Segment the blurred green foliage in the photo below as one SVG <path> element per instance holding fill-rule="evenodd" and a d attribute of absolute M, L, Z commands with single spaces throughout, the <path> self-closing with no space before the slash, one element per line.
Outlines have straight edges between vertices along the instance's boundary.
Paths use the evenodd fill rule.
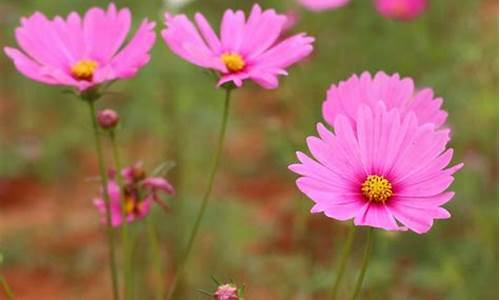
<path fill-rule="evenodd" d="M 420 236 L 412 233 L 392 234 L 378 231 L 373 260 L 368 272 L 363 299 L 498 299 L 498 293 L 498 14 L 497 1 L 453 0 L 430 1 L 430 9 L 414 22 L 402 23 L 384 19 L 376 13 L 370 1 L 354 0 L 346 8 L 316 14 L 301 9 L 292 1 L 265 0 L 260 4 L 282 11 L 293 9 L 300 12 L 299 24 L 291 31 L 305 31 L 316 37 L 316 49 L 311 59 L 293 68 L 276 91 L 264 91 L 248 81 L 235 95 L 225 159 L 194 256 L 190 264 L 182 299 L 204 298 L 192 288 L 214 289 L 210 276 L 246 283 L 249 299 L 322 299 L 335 277 L 333 265 L 345 235 L 345 225 L 318 215 L 309 216 L 310 203 L 294 189 L 294 176 L 287 171 L 287 165 L 294 160 L 294 150 L 305 150 L 305 137 L 314 133 L 315 123 L 321 120 L 321 105 L 328 85 L 365 70 L 394 72 L 413 77 L 418 85 L 433 87 L 436 94 L 444 98 L 444 106 L 449 112 L 448 126 L 453 130 L 452 147 L 456 149 L 455 162 L 464 161 L 466 166 L 457 175 L 453 188 L 457 195 L 447 207 L 452 212 L 452 219 L 436 222 L 431 233 Z M 120 141 L 127 161 L 142 160 L 151 169 L 162 161 L 176 161 L 177 167 L 168 175 L 176 184 L 179 196 L 173 200 L 173 214 L 166 218 L 160 211 L 154 215 L 165 250 L 164 257 L 169 271 L 175 267 L 174 259 L 183 247 L 205 184 L 221 112 L 223 92 L 214 88 L 213 80 L 197 68 L 172 55 L 159 37 L 150 62 L 134 79 L 114 84 L 115 93 L 100 100 L 99 107 L 114 107 L 121 115 Z M 80 101 L 62 93 L 60 88 L 41 85 L 20 76 L 5 56 L 0 56 L 0 91 L 0 173 L 3 178 L 35 178 L 63 187 L 67 178 L 80 180 L 93 174 L 83 173 L 84 163 L 77 157 L 93 154 L 86 108 Z M 73 10 L 82 12 L 92 5 L 106 5 L 107 1 L 71 0 L 29 1 L 1 0 L 0 5 L 0 39 L 2 45 L 15 45 L 14 32 L 20 17 L 39 10 L 50 16 L 64 15 Z M 30 264 L 63 265 L 68 260 L 46 257 L 25 261 L 26 256 L 37 256 L 37 250 L 29 248 L 30 233 L 12 232 L 1 241 L 7 264 L 25 266 Z M 250 9 L 251 1 L 196 0 L 178 10 L 191 15 L 201 10 L 215 25 L 226 7 Z M 144 17 L 156 20 L 158 33 L 163 26 L 161 18 L 168 5 L 160 0 L 140 1 L 127 0 L 115 3 L 132 8 L 135 25 Z M 355 249 L 343 290 L 352 288 L 362 253 L 364 230 L 360 229 L 355 242 Z M 90 253 L 69 260 L 73 270 L 92 271 L 84 258 Z M 253 153 L 256 139 L 263 150 L 265 154 Z M 272 193 L 279 186 L 292 193 Z M 242 186 L 252 180 L 268 184 Z M 147 258 L 138 255 L 138 266 Z M 280 238 L 292 240 L 280 244 Z"/>

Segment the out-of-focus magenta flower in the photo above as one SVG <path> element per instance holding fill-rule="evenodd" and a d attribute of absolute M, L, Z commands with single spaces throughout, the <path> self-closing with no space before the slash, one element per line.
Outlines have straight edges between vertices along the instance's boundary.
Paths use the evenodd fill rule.
<path fill-rule="evenodd" d="M 355 129 L 349 118 L 342 114 L 337 116 L 334 123 L 335 133 L 330 132 L 320 123 L 317 127 L 319 137 L 307 137 L 308 148 L 315 160 L 300 152 L 296 153 L 300 163 L 291 165 L 289 169 L 302 176 L 296 182 L 299 189 L 315 202 L 311 212 L 316 213 L 322 212 L 328 217 L 343 221 L 353 219 L 356 226 L 368 226 L 390 230 L 404 230 L 409 229 L 419 234 L 427 232 L 432 227 L 434 219 L 445 219 L 450 217 L 449 212 L 440 206 L 451 200 L 455 193 L 446 191 L 454 179 L 453 174 L 461 168 L 463 163 L 446 169 L 453 156 L 453 150 L 445 148 L 450 136 L 450 130 L 435 130 L 434 124 L 430 123 L 419 125 L 416 115 L 412 112 L 402 115 L 398 109 L 387 110 L 384 102 L 380 101 L 375 106 L 361 105 L 355 118 Z"/>
<path fill-rule="evenodd" d="M 386 17 L 403 21 L 409 21 L 421 15 L 425 10 L 427 6 L 427 0 L 374 0 L 375 7 L 380 14 Z"/>
<path fill-rule="evenodd" d="M 400 115 L 404 117 L 409 113 L 415 113 L 419 124 L 432 123 L 438 128 L 444 124 L 447 118 L 447 113 L 441 109 L 443 98 L 434 98 L 433 90 L 429 88 L 424 88 L 416 92 L 412 78 L 400 78 L 399 74 L 388 75 L 383 72 L 379 72 L 372 78 L 369 72 L 364 72 L 361 76 L 353 75 L 347 80 L 331 86 L 327 93 L 327 97 L 323 105 L 323 117 L 330 125 L 334 125 L 337 117 L 344 114 L 353 126 L 357 117 L 359 107 L 363 105 L 367 105 L 373 109 L 377 106 L 379 101 L 383 101 L 385 105 L 388 109 L 396 108 L 400 111 Z"/>
<path fill-rule="evenodd" d="M 278 86 L 277 75 L 288 75 L 286 68 L 304 58 L 312 52 L 314 38 L 308 36 L 304 33 L 298 34 L 277 43 L 287 19 L 285 15 L 278 14 L 272 9 L 263 11 L 259 5 L 255 4 L 247 20 L 243 11 L 226 10 L 222 20 L 220 38 L 216 34 L 203 15 L 198 12 L 195 16 L 196 27 L 185 15 L 177 15 L 165 14 L 166 29 L 162 31 L 163 39 L 172 51 L 184 59 L 196 65 L 217 71 L 220 75 L 219 86 L 225 83 L 232 82 L 238 87 L 242 86 L 244 80 L 249 79 L 254 81 L 261 86 L 268 89 L 272 89 Z"/>
<path fill-rule="evenodd" d="M 318 11 L 329 10 L 339 8 L 344 6 L 348 4 L 351 0 L 298 0 L 299 3 L 306 8 L 312 11 Z"/>
<path fill-rule="evenodd" d="M 283 27 L 283 31 L 288 31 L 292 29 L 298 22 L 300 17 L 298 13 L 297 12 L 293 10 L 290 10 L 286 12 L 285 11 L 286 21 Z"/>
<path fill-rule="evenodd" d="M 239 295 L 238 288 L 233 285 L 229 284 L 225 284 L 220 286 L 219 286 L 214 294 L 214 299 L 217 300 L 237 300 L 239 299 Z"/>
<path fill-rule="evenodd" d="M 110 201 L 112 227 L 119 227 L 125 220 L 129 223 L 138 220 L 143 219 L 149 212 L 153 202 L 163 205 L 162 201 L 159 197 L 158 192 L 163 192 L 168 195 L 174 195 L 175 191 L 172 185 L 166 179 L 159 177 L 147 177 L 140 164 L 136 164 L 122 170 L 122 174 L 124 181 L 124 187 L 122 193 L 114 177 L 114 172 L 110 172 L 108 187 L 108 193 Z M 98 209 L 104 218 L 106 210 L 106 205 L 102 196 L 93 200 L 94 204 Z"/>
<path fill-rule="evenodd" d="M 155 34 L 153 30 L 155 23 L 144 20 L 135 35 L 128 44 L 122 47 L 131 25 L 131 14 L 128 8 L 118 10 L 114 4 L 110 4 L 107 11 L 96 7 L 89 9 L 83 18 L 75 12 L 70 13 L 65 19 L 58 16 L 51 20 L 39 11 L 30 16 L 21 19 L 21 26 L 16 29 L 16 40 L 22 51 L 14 48 L 5 47 L 4 51 L 13 61 L 17 69 L 28 78 L 48 84 L 71 86 L 81 91 L 107 81 L 133 77 L 137 71 L 149 61 L 150 57 L 148 53 L 155 41 Z"/>

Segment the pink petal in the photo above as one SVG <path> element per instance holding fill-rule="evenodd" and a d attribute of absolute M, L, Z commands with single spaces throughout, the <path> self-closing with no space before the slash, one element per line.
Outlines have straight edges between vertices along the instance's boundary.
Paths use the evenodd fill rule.
<path fill-rule="evenodd" d="M 388 75 L 383 72 L 377 72 L 373 78 L 368 72 L 364 72 L 361 76 L 353 75 L 346 81 L 342 81 L 336 85 L 332 85 L 327 94 L 326 100 L 323 104 L 323 115 L 325 119 L 329 124 L 333 125 L 337 116 L 341 114 L 346 115 L 350 120 L 354 127 L 354 121 L 357 117 L 357 112 L 361 105 L 368 105 L 371 109 L 375 109 L 379 101 L 383 101 L 385 105 L 389 110 L 395 108 L 399 110 L 402 119 L 411 113 L 415 114 L 419 124 L 433 123 L 436 128 L 442 126 L 446 119 L 447 113 L 441 109 L 442 99 L 438 98 L 434 99 L 433 93 L 431 89 L 425 88 L 415 94 L 414 81 L 410 78 L 400 78 L 399 74 Z"/>
<path fill-rule="evenodd" d="M 427 197 L 436 195 L 446 190 L 451 184 L 454 180 L 452 174 L 459 170 L 463 165 L 462 163 L 447 170 L 437 172 L 418 182 L 408 182 L 402 183 L 397 185 L 397 194 L 401 196 L 410 197 Z"/>
<path fill-rule="evenodd" d="M 428 210 L 401 205 L 397 202 L 393 202 L 389 201 L 387 207 L 390 212 L 397 220 L 410 229 L 415 232 L 419 234 L 423 234 L 430 230 L 433 224 L 433 219 L 436 214 L 432 209 Z"/>
<path fill-rule="evenodd" d="M 355 217 L 354 222 L 355 226 L 369 226 L 377 228 L 381 228 L 387 230 L 393 231 L 397 231 L 401 229 L 397 224 L 392 215 L 387 209 L 385 204 L 366 203 L 363 210 Z"/>
<path fill-rule="evenodd" d="M 337 183 L 326 182 L 319 179 L 308 177 L 300 177 L 296 182 L 299 189 L 310 198 L 316 202 L 320 202 L 327 201 L 332 203 L 341 202 L 345 202 L 345 197 L 347 197 L 349 201 L 353 199 L 359 199 L 360 193 L 352 187 L 354 186 L 350 184 L 343 185 L 341 181 Z"/>
<path fill-rule="evenodd" d="M 113 227 L 120 226 L 123 221 L 122 209 L 121 204 L 121 194 L 120 189 L 118 185 L 115 181 L 111 180 L 108 183 L 107 191 L 109 196 L 111 212 L 111 222 Z M 105 223 L 106 221 L 106 206 L 104 201 L 102 197 L 94 199 L 94 204 L 102 216 L 102 222 Z"/>
<path fill-rule="evenodd" d="M 227 9 L 224 14 L 221 25 L 221 40 L 222 48 L 223 52 L 239 52 L 241 44 L 244 40 L 245 26 L 245 16 L 243 11 L 239 10 L 235 12 L 231 9 Z"/>
<path fill-rule="evenodd" d="M 150 58 L 149 52 L 154 44 L 156 37 L 154 30 L 155 23 L 144 20 L 138 29 L 137 32 L 130 42 L 113 58 L 110 65 L 115 74 L 108 74 L 101 77 L 106 78 L 112 78 L 115 76 L 119 78 L 128 78 L 136 74 L 138 70 L 148 62 Z M 97 73 L 95 77 L 99 77 Z"/>
<path fill-rule="evenodd" d="M 131 14 L 129 8 L 124 8 L 117 12 L 116 6 L 114 4 L 110 4 L 107 11 L 105 11 L 99 7 L 95 7 L 88 10 L 83 19 L 83 40 L 84 38 L 86 48 L 84 56 L 85 57 L 97 60 L 102 64 L 107 63 L 121 46 L 130 28 L 131 22 Z"/>
<path fill-rule="evenodd" d="M 210 68 L 225 72 L 226 68 L 217 54 L 213 53 L 207 46 L 194 26 L 185 15 L 173 16 L 166 12 L 165 17 L 166 28 L 162 32 L 162 37 L 169 48 L 176 54 L 188 61 L 201 67 Z"/>
<path fill-rule="evenodd" d="M 165 192 L 167 194 L 171 195 L 175 194 L 175 190 L 171 184 L 166 179 L 159 177 L 148 177 L 143 182 L 144 186 L 148 187 L 154 190 L 161 190 Z"/>
<path fill-rule="evenodd" d="M 362 201 L 356 200 L 352 200 L 354 201 L 340 204 L 332 204 L 327 206 L 319 204 L 316 204 L 319 206 L 316 210 L 320 209 L 326 216 L 342 221 L 348 220 L 353 218 L 360 213 L 363 209 L 366 203 Z"/>
<path fill-rule="evenodd" d="M 22 18 L 20 27 L 16 29 L 16 39 L 22 50 L 40 64 L 62 69 L 68 68 L 73 58 L 73 54 L 66 46 L 64 42 L 57 33 L 52 24 L 43 14 L 37 12 L 27 18 Z"/>
<path fill-rule="evenodd" d="M 274 69 L 283 70 L 293 64 L 305 58 L 312 52 L 313 48 L 312 43 L 314 42 L 314 38 L 307 36 L 304 32 L 293 36 L 283 41 L 260 55 L 249 61 L 252 66 L 252 70 L 251 73 L 256 73 L 259 71 L 264 71 L 268 69 Z"/>
<path fill-rule="evenodd" d="M 246 56 L 247 59 L 251 61 L 267 50 L 276 42 L 280 35 L 287 20 L 286 15 L 279 15 L 272 9 L 266 10 L 263 12 L 258 4 L 254 4 L 254 5 L 248 19 L 245 29 L 245 38 L 241 47 L 241 53 Z"/>
<path fill-rule="evenodd" d="M 299 3 L 308 9 L 316 12 L 325 10 L 336 9 L 344 6 L 348 4 L 351 0 L 298 0 Z"/>
<path fill-rule="evenodd" d="M 18 71 L 27 77 L 34 80 L 49 84 L 60 84 L 50 75 L 51 71 L 49 68 L 40 66 L 39 64 L 35 62 L 20 51 L 13 48 L 5 47 L 4 50 L 7 56 L 12 59 Z"/>
<path fill-rule="evenodd" d="M 389 200 L 395 204 L 412 207 L 419 208 L 435 208 L 445 204 L 451 200 L 454 197 L 455 193 L 451 192 L 446 192 L 434 196 L 424 197 L 409 197 L 396 195 Z"/>
<path fill-rule="evenodd" d="M 213 53 L 217 54 L 221 54 L 222 52 L 222 48 L 221 43 L 219 39 L 210 25 L 204 16 L 200 13 L 196 13 L 195 16 L 195 20 L 198 27 L 203 37 Z"/>

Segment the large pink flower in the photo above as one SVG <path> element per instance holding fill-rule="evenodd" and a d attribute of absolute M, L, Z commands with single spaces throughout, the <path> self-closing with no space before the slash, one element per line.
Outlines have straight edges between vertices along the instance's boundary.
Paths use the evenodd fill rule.
<path fill-rule="evenodd" d="M 74 87 L 81 91 L 104 82 L 122 78 L 129 78 L 135 75 L 137 71 L 149 61 L 150 57 L 148 53 L 155 42 L 154 23 L 144 19 L 135 35 L 128 44 L 122 48 L 125 39 L 130 29 L 131 21 L 131 14 L 128 8 L 117 10 L 114 4 L 110 4 L 107 10 L 95 7 L 88 10 L 83 19 L 75 12 L 70 13 L 66 19 L 58 16 L 51 20 L 38 11 L 29 17 L 21 19 L 21 26 L 16 29 L 16 39 L 22 51 L 14 48 L 4 47 L 5 52 L 13 61 L 17 69 L 24 75 L 34 80 L 53 85 L 64 85 Z"/>
<path fill-rule="evenodd" d="M 425 233 L 432 227 L 434 219 L 450 218 L 449 212 L 440 206 L 452 199 L 454 192 L 445 192 L 454 179 L 452 175 L 461 168 L 462 163 L 446 169 L 453 156 L 453 149 L 445 149 L 450 133 L 448 129 L 436 131 L 434 125 L 430 123 L 419 125 L 415 113 L 409 113 L 402 117 L 397 109 L 387 110 L 383 102 L 379 102 L 375 107 L 361 106 L 355 119 L 355 130 L 347 116 L 339 115 L 334 122 L 335 133 L 330 132 L 321 123 L 317 126 L 319 137 L 307 137 L 308 146 L 315 160 L 300 152 L 296 153 L 300 163 L 291 165 L 289 169 L 302 176 L 297 181 L 297 187 L 315 203 L 312 209 L 314 213 L 323 212 L 326 216 L 339 220 L 355 219 L 353 224 L 393 230 L 404 230 L 408 228 L 417 233 Z"/>
<path fill-rule="evenodd" d="M 158 194 L 160 191 L 168 195 L 174 195 L 175 191 L 172 185 L 166 179 L 159 177 L 146 177 L 141 164 L 136 164 L 122 170 L 122 174 L 124 181 L 124 187 L 122 192 L 114 177 L 114 172 L 110 172 L 109 180 L 107 189 L 110 201 L 111 223 L 113 227 L 119 227 L 125 220 L 129 223 L 142 219 L 149 213 L 152 203 L 155 202 L 163 206 L 164 205 Z M 102 195 L 101 197 L 94 199 L 94 204 L 102 215 L 105 221 L 106 206 Z"/>
<path fill-rule="evenodd" d="M 203 15 L 198 13 L 194 16 L 197 27 L 184 15 L 175 16 L 165 13 L 166 27 L 161 33 L 166 43 L 175 54 L 192 63 L 201 67 L 216 70 L 220 75 L 219 86 L 228 82 L 232 82 L 238 87 L 242 86 L 243 80 L 250 79 L 267 89 L 277 88 L 278 84 L 277 75 L 287 75 L 286 68 L 304 58 L 312 52 L 314 39 L 303 33 L 295 35 L 278 43 L 277 42 L 287 21 L 287 16 L 278 14 L 272 9 L 262 11 L 259 5 L 255 4 L 247 20 L 243 11 L 226 10 L 221 23 L 220 39 L 216 34 Z"/>
<path fill-rule="evenodd" d="M 405 21 L 409 21 L 417 17 L 422 14 L 425 10 L 427 5 L 427 0 L 374 0 L 377 11 L 382 15 L 389 18 Z"/>
<path fill-rule="evenodd" d="M 437 127 L 443 126 L 447 118 L 447 113 L 440 108 L 443 102 L 442 98 L 434 98 L 433 90 L 429 88 L 423 88 L 416 92 L 412 78 L 400 78 L 399 74 L 388 75 L 383 72 L 379 72 L 372 78 L 369 72 L 364 72 L 361 76 L 353 75 L 347 81 L 342 81 L 337 85 L 332 85 L 328 91 L 326 99 L 323 105 L 323 117 L 332 127 L 338 115 L 345 115 L 353 125 L 356 118 L 358 110 L 361 105 L 367 105 L 374 109 L 379 101 L 383 101 L 388 109 L 396 108 L 399 110 L 402 118 L 411 112 L 415 114 L 419 124 L 432 123 Z"/>
<path fill-rule="evenodd" d="M 298 0 L 299 3 L 305 7 L 312 11 L 320 11 L 334 9 L 342 7 L 348 4 L 351 0 Z"/>

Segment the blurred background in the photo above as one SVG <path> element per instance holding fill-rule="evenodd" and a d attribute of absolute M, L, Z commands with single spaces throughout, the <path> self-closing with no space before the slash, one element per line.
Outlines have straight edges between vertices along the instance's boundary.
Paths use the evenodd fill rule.
<path fill-rule="evenodd" d="M 266 91 L 249 82 L 234 93 L 226 147 L 209 208 L 177 299 L 211 299 L 197 290 L 213 291 L 216 286 L 211 277 L 246 285 L 246 300 L 326 299 L 335 277 L 336 262 L 347 232 L 347 224 L 309 213 L 311 202 L 299 193 L 294 184 L 295 177 L 286 167 L 295 160 L 294 151 L 305 150 L 305 136 L 314 134 L 316 122 L 321 121 L 321 105 L 329 85 L 364 70 L 394 72 L 415 78 L 417 86 L 429 86 L 444 99 L 444 108 L 450 112 L 447 126 L 453 129 L 452 147 L 456 149 L 454 162 L 464 161 L 466 167 L 457 174 L 453 186 L 456 196 L 446 207 L 452 214 L 451 220 L 437 221 L 429 234 L 377 232 L 374 256 L 369 268 L 362 299 L 498 299 L 498 2 L 493 0 L 450 0 L 430 1 L 428 10 L 413 22 L 400 22 L 386 19 L 376 13 L 372 1 L 354 0 L 344 8 L 316 13 L 300 8 L 295 1 L 261 0 L 260 4 L 283 12 L 295 11 L 299 21 L 287 34 L 304 31 L 316 37 L 315 51 L 310 58 L 291 69 L 289 77 L 281 78 L 279 90 Z M 110 299 L 105 235 L 92 199 L 98 194 L 97 169 L 87 108 L 80 100 L 62 93 L 62 88 L 46 86 L 29 80 L 20 75 L 4 55 L 0 55 L 0 249 L 5 259 L 1 271 L 9 281 L 18 299 Z M 158 38 L 150 63 L 133 79 L 115 84 L 112 93 L 98 102 L 99 108 L 112 108 L 120 112 L 122 122 L 118 137 L 124 162 L 142 161 L 148 171 L 165 162 L 176 164 L 166 177 L 176 186 L 178 197 L 165 199 L 173 209 L 167 214 L 157 206 L 149 217 L 155 222 L 161 250 L 164 280 L 157 282 L 144 222 L 131 226 L 135 236 L 135 299 L 153 299 L 154 285 L 170 283 L 178 256 L 184 247 L 206 185 L 223 103 L 223 91 L 215 89 L 213 79 L 200 70 L 170 53 Z M 115 1 L 119 7 L 127 6 L 132 8 L 135 26 L 146 17 L 157 21 L 157 32 L 163 27 L 162 15 L 165 10 L 192 14 L 200 10 L 216 25 L 227 7 L 250 9 L 252 1 L 184 0 Z M 0 0 L 0 45 L 15 45 L 14 32 L 20 18 L 38 10 L 50 16 L 63 15 L 75 10 L 81 13 L 93 5 L 107 6 L 108 1 L 84 0 Z M 365 240 L 365 228 L 356 233 L 353 250 L 341 291 L 344 298 L 352 290 L 359 268 Z"/>

